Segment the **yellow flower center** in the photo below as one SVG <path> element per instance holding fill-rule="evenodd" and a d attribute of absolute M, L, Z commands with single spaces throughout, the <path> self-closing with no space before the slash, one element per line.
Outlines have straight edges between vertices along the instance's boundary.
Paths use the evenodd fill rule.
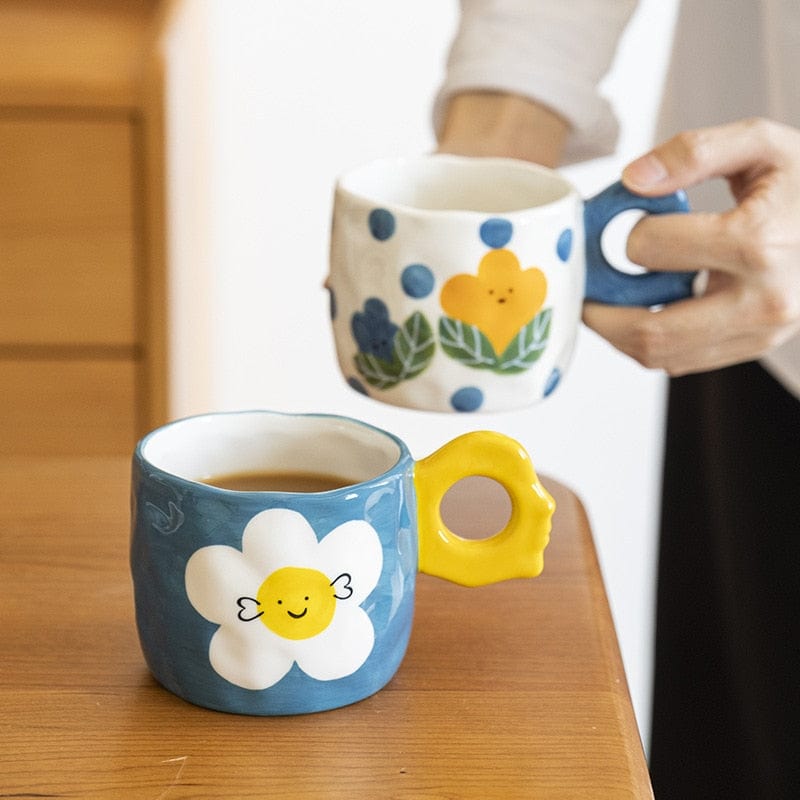
<path fill-rule="evenodd" d="M 336 605 L 335 590 L 328 577 L 321 572 L 310 568 L 284 567 L 269 575 L 258 590 L 257 599 L 263 612 L 260 619 L 265 626 L 281 637 L 294 640 L 310 638 L 317 635 L 327 628 L 333 617 Z"/>

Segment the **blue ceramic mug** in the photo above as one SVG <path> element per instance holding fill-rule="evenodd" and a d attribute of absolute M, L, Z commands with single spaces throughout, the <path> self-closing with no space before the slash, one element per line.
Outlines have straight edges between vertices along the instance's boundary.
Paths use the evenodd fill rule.
<path fill-rule="evenodd" d="M 526 451 L 516 442 L 498 433 L 478 431 L 456 438 L 426 458 L 415 461 L 400 438 L 346 417 L 252 412 L 207 414 L 171 423 L 145 436 L 137 446 L 133 458 L 131 559 L 137 623 L 143 654 L 154 677 L 169 690 L 194 704 L 229 712 L 260 715 L 308 713 L 347 705 L 375 693 L 389 681 L 401 663 L 410 636 L 416 575 L 418 570 L 469 586 L 540 574 L 554 503 L 538 480 Z M 447 528 L 439 513 L 440 501 L 453 483 L 472 475 L 485 475 L 506 487 L 513 509 L 506 528 L 486 540 L 465 540 Z M 310 492 L 307 481 L 321 477 L 336 481 Z M 280 478 L 281 489 L 264 489 Z M 287 488 L 286 480 L 304 481 Z"/>

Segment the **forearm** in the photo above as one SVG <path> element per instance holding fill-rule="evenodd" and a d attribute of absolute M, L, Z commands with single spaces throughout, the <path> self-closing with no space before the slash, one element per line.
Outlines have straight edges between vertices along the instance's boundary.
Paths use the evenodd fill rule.
<path fill-rule="evenodd" d="M 476 156 L 498 156 L 524 159 L 552 167 L 559 165 L 570 126 L 564 119 L 547 107 L 520 96 L 498 92 L 464 92 L 451 97 L 446 109 L 438 145 L 439 152 Z"/>
<path fill-rule="evenodd" d="M 621 34 L 636 5 L 636 0 L 575 0 L 566 4 L 561 0 L 462 0 L 459 25 L 449 51 L 444 77 L 433 104 L 433 122 L 443 150 L 478 155 L 507 155 L 551 165 L 573 163 L 613 153 L 619 128 L 611 106 L 597 88 L 612 63 Z"/>

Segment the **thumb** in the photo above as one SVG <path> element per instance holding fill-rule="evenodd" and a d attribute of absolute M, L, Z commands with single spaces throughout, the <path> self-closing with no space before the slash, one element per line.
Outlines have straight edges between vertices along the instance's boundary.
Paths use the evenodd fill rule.
<path fill-rule="evenodd" d="M 632 191 L 644 195 L 659 195 L 697 184 L 709 178 L 731 176 L 758 166 L 766 167 L 774 164 L 775 150 L 770 146 L 772 138 L 771 123 L 765 120 L 740 120 L 730 124 L 683 132 L 668 140 L 626 166 L 622 174 L 623 183 Z"/>
<path fill-rule="evenodd" d="M 666 193 L 670 192 L 669 185 L 670 174 L 668 166 L 658 152 L 654 150 L 640 157 L 625 167 L 622 173 L 622 181 L 628 189 L 640 194 L 645 194 L 656 191 Z"/>

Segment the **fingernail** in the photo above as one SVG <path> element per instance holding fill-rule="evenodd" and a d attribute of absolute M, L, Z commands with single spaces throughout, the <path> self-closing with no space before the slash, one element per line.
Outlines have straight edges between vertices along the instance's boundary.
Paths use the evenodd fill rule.
<path fill-rule="evenodd" d="M 668 177 L 668 173 L 666 167 L 658 157 L 650 153 L 630 163 L 623 171 L 623 178 L 630 187 L 646 189 L 653 187 Z"/>

